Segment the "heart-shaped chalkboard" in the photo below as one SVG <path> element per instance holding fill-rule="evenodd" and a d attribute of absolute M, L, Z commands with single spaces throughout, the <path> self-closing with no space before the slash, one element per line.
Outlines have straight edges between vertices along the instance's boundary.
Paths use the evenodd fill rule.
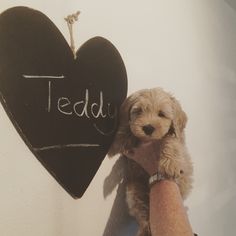
<path fill-rule="evenodd" d="M 75 198 L 81 197 L 87 188 L 98 169 L 108 150 L 113 140 L 118 121 L 118 110 L 127 93 L 127 79 L 125 67 L 119 52 L 109 41 L 101 37 L 92 38 L 82 45 L 76 54 L 76 60 L 63 36 L 52 22 L 43 13 L 24 7 L 16 7 L 7 10 L 0 15 L 0 87 L 1 101 L 8 115 L 19 133 L 32 152 L 43 165 L 68 192 Z"/>

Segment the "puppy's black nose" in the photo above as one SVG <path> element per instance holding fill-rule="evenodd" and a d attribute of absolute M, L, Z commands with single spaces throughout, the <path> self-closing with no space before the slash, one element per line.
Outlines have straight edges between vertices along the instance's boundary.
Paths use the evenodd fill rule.
<path fill-rule="evenodd" d="M 143 130 L 146 135 L 151 135 L 155 129 L 153 126 L 149 124 L 150 125 L 146 125 L 142 127 Z"/>

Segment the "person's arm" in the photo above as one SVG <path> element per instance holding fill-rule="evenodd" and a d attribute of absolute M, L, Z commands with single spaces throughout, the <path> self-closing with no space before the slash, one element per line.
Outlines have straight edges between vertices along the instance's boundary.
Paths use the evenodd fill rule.
<path fill-rule="evenodd" d="M 150 225 L 152 236 L 193 236 L 193 234 L 182 199 L 177 185 L 174 181 L 168 180 L 162 180 L 156 183 L 151 186 L 150 193 Z M 158 168 L 158 162 L 156 154 L 156 148 L 159 148 L 154 144 L 150 143 L 146 143 L 126 154 L 130 158 L 134 160 L 142 166 L 147 172 L 150 176 L 156 173 Z"/>
<path fill-rule="evenodd" d="M 150 193 L 150 224 L 152 236 L 193 236 L 193 234 L 182 200 L 177 184 L 175 182 L 167 180 L 163 180 L 151 186 Z"/>

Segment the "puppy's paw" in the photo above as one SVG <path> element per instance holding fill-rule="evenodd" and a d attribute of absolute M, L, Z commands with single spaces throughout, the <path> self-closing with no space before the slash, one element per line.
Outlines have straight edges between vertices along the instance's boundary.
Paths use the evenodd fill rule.
<path fill-rule="evenodd" d="M 159 167 L 158 169 L 159 173 L 160 173 L 168 178 L 178 179 L 179 178 L 184 174 L 184 171 L 180 162 L 176 160 L 169 158 L 161 158 L 159 162 Z"/>
<path fill-rule="evenodd" d="M 179 140 L 174 138 L 169 137 L 165 140 L 164 140 L 160 158 L 159 161 L 159 170 L 161 174 L 165 175 L 170 178 L 178 179 L 180 177 L 184 175 L 185 169 L 186 164 L 185 166 L 184 154 L 185 155 L 183 146 Z"/>

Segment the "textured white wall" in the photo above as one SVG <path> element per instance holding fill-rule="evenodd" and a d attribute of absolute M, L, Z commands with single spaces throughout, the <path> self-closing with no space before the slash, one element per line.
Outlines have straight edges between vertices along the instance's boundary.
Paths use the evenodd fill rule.
<path fill-rule="evenodd" d="M 80 45 L 88 39 L 96 35 L 100 35 L 107 38 L 113 42 L 120 52 L 126 65 L 129 78 L 129 93 L 139 89 L 160 86 L 173 93 L 181 102 L 189 117 L 189 122 L 187 128 L 187 142 L 195 165 L 195 187 L 186 204 L 190 207 L 189 216 L 194 229 L 201 236 L 213 235 L 218 236 L 235 236 L 236 228 L 234 221 L 236 217 L 236 161 L 235 157 L 236 151 L 236 128 L 235 124 L 236 108 L 236 97 L 235 93 L 236 85 L 236 13 L 234 0 L 221 1 L 201 0 L 181 0 L 177 1 L 159 0 L 136 1 L 130 0 L 102 0 L 98 1 L 86 0 L 75 1 L 49 0 L 0 0 L 0 12 L 12 6 L 23 5 L 40 10 L 50 17 L 68 40 L 68 32 L 63 17 L 80 9 L 82 13 L 75 29 L 76 46 Z M 92 235 L 101 236 L 114 198 L 114 194 L 105 201 L 102 196 L 102 186 L 103 180 L 112 166 L 112 161 L 105 159 L 87 192 L 81 200 L 74 200 L 61 188 L 33 156 L 20 138 L 7 117 L 1 105 L 0 108 L 0 234 L 4 236 L 63 236 Z"/>

